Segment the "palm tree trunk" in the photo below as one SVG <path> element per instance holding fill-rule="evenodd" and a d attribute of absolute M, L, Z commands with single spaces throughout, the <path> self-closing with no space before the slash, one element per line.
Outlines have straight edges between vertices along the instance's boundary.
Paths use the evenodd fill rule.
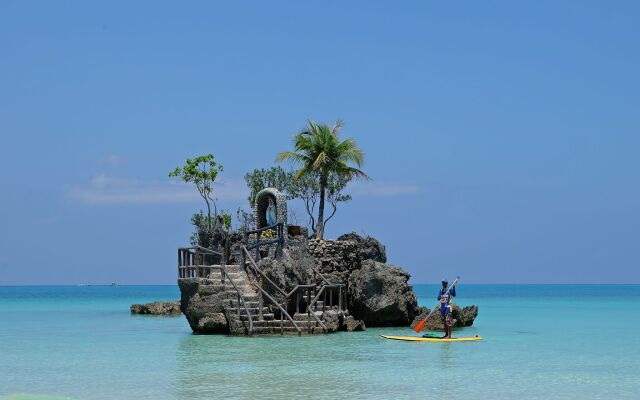
<path fill-rule="evenodd" d="M 327 178 L 321 177 L 320 180 L 320 195 L 318 215 L 316 234 L 316 238 L 323 239 L 324 233 L 324 217 L 325 195 L 325 190 L 327 182 Z"/>

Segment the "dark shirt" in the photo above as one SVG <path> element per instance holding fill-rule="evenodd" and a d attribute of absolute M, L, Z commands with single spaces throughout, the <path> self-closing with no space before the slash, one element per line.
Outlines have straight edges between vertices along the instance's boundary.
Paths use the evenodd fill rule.
<path fill-rule="evenodd" d="M 450 288 L 450 289 L 447 294 L 447 289 L 440 289 L 437 299 L 438 300 L 440 301 L 441 309 L 444 308 L 450 304 L 451 298 L 456 296 L 456 293 L 455 286 L 454 286 Z"/>

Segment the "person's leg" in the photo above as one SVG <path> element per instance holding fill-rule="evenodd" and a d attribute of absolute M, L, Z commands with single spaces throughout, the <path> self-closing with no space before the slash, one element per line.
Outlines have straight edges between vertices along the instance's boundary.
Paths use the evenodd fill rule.
<path fill-rule="evenodd" d="M 442 316 L 445 333 L 443 337 L 441 338 L 443 339 L 447 338 L 447 314 L 443 312 L 445 311 L 442 308 L 441 311 L 441 316 Z"/>
<path fill-rule="evenodd" d="M 445 327 L 446 331 L 446 336 L 447 338 L 451 338 L 452 328 L 452 315 L 451 310 L 449 306 L 447 306 L 446 321 Z"/>

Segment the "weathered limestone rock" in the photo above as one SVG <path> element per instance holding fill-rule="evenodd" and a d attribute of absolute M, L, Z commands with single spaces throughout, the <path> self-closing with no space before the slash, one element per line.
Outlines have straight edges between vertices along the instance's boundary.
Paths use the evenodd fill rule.
<path fill-rule="evenodd" d="M 478 314 L 478 306 L 473 305 L 462 308 L 456 304 L 453 304 L 452 309 L 452 316 L 455 321 L 452 327 L 457 328 L 471 326 Z M 428 319 L 425 325 L 425 330 L 444 331 L 444 323 L 439 308 Z M 420 307 L 420 313 L 416 316 L 411 324 L 411 328 L 415 328 L 419 322 L 423 320 L 429 313 L 431 310 L 425 307 Z"/>
<path fill-rule="evenodd" d="M 346 284 L 352 271 L 361 267 L 361 263 L 357 245 L 354 241 L 341 241 L 319 240 L 315 239 L 308 242 L 309 252 L 314 259 L 319 272 L 323 274 L 327 279 L 333 283 L 341 283 Z"/>
<path fill-rule="evenodd" d="M 224 313 L 212 313 L 207 316 L 198 320 L 198 333 L 228 333 L 228 323 Z"/>
<path fill-rule="evenodd" d="M 180 301 L 172 301 L 170 302 L 159 301 L 145 304 L 135 304 L 131 305 L 130 310 L 132 314 L 160 315 L 175 315 L 180 314 Z"/>
<path fill-rule="evenodd" d="M 323 322 L 327 327 L 329 332 L 335 332 L 340 330 L 342 320 L 342 316 L 334 311 L 325 311 L 323 314 Z"/>
<path fill-rule="evenodd" d="M 315 271 L 319 272 L 332 284 L 341 283 L 346 286 L 348 314 L 328 309 L 323 316 L 329 331 L 351 331 L 364 330 L 366 326 L 408 326 L 419 312 L 415 295 L 408 282 L 410 275 L 399 267 L 385 264 L 386 258 L 385 247 L 375 239 L 351 233 L 342 236 L 337 240 L 294 240 L 289 242 L 279 258 L 274 258 L 276 252 L 271 252 L 258 262 L 259 267 L 272 282 L 287 293 L 300 284 L 315 284 L 319 287 L 325 283 Z M 225 289 L 222 285 L 198 278 L 179 280 L 181 295 L 181 310 L 185 315 L 193 331 L 197 333 L 230 333 L 242 334 L 247 325 L 241 322 L 236 328 L 230 315 L 225 315 L 224 300 Z M 267 280 L 258 276 L 261 285 L 279 303 L 285 303 L 285 296 L 269 284 Z M 462 324 L 471 324 L 478 310 L 464 308 L 457 318 Z M 294 297 L 287 300 L 287 311 L 293 316 L 298 308 Z M 234 249 L 239 250 L 239 238 L 226 241 L 232 251 L 228 253 L 235 256 Z M 278 314 L 277 308 L 265 300 L 266 314 Z M 257 293 L 244 297 L 255 304 L 258 300 Z M 271 324 L 260 320 L 261 325 L 255 328 L 264 330 Z M 243 287 L 251 287 L 248 279 Z M 305 307 L 302 299 L 298 306 Z"/>
<path fill-rule="evenodd" d="M 350 332 L 357 331 L 363 331 L 367 329 L 364 322 L 360 320 L 356 320 L 353 316 L 347 315 L 332 310 L 330 311 L 325 311 L 322 316 L 323 322 L 328 328 L 329 332 L 344 331 Z"/>
<path fill-rule="evenodd" d="M 374 238 L 369 236 L 363 237 L 354 232 L 345 234 L 337 238 L 338 241 L 350 241 L 355 242 L 360 261 L 361 262 L 369 259 L 383 263 L 387 262 L 386 250 L 384 245 Z"/>
<path fill-rule="evenodd" d="M 418 313 L 417 301 L 411 286 L 407 283 L 410 275 L 400 268 L 371 260 L 365 260 L 361 268 L 352 272 L 349 278 L 348 292 L 349 296 L 349 307 L 354 318 L 361 319 L 369 326 L 407 326 Z"/>
<path fill-rule="evenodd" d="M 259 268 L 276 284 L 281 288 L 288 292 L 301 282 L 312 282 L 314 279 L 313 269 L 315 265 L 315 261 L 309 252 L 306 244 L 300 244 L 295 246 L 291 246 L 287 249 L 283 250 L 283 256 L 279 259 L 275 259 L 268 257 L 260 260 L 258 263 Z M 284 300 L 283 296 L 272 288 L 265 281 L 263 284 L 274 298 L 280 301 Z"/>
<path fill-rule="evenodd" d="M 353 316 L 347 316 L 344 320 L 344 327 L 347 332 L 359 331 L 363 331 L 367 329 L 366 328 L 364 321 L 360 320 L 356 320 Z"/>
<path fill-rule="evenodd" d="M 204 280 L 197 278 L 188 280 L 179 280 L 178 283 L 181 293 L 180 309 L 185 316 L 192 330 L 196 333 L 228 333 L 227 321 L 224 317 L 224 309 L 223 305 L 224 293 L 223 287 L 219 285 L 205 284 Z"/>

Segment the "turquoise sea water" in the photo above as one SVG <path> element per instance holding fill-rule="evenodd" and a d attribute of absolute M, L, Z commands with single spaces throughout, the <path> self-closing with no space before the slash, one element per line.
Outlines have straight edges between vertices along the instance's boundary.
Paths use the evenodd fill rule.
<path fill-rule="evenodd" d="M 378 334 L 412 335 L 410 328 L 375 328 L 365 332 L 296 337 L 253 337 L 193 336 L 184 317 L 130 316 L 130 303 L 179 298 L 177 286 L 59 287 L 0 287 L 0 399 L 197 399 L 228 398 L 314 398 L 411 399 L 443 396 L 453 399 L 547 399 L 640 399 L 640 285 L 460 285 L 457 301 L 459 305 L 477 304 L 481 310 L 474 326 L 453 332 L 458 336 L 482 335 L 485 341 L 464 343 L 412 343 L 381 339 Z M 420 305 L 433 306 L 437 286 L 416 285 Z"/>

